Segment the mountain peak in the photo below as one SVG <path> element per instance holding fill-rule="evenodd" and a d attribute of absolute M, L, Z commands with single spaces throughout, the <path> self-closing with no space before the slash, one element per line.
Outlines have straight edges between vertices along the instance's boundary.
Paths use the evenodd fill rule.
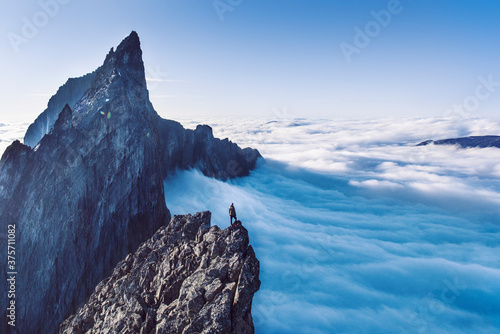
<path fill-rule="evenodd" d="M 67 129 L 71 127 L 72 115 L 72 111 L 68 104 L 65 104 L 59 116 L 54 125 L 54 129 L 55 128 Z"/>
<path fill-rule="evenodd" d="M 111 47 L 111 48 L 108 54 L 107 58 L 111 56 L 115 55 L 115 53 L 127 52 L 140 51 L 140 40 L 138 34 L 134 31 L 132 31 L 126 38 L 122 40 L 118 46 L 117 45 L 116 52 L 114 47 Z"/>
<path fill-rule="evenodd" d="M 130 35 L 125 38 L 118 46 L 115 51 L 111 49 L 103 65 L 103 67 L 111 63 L 111 67 L 117 68 L 119 76 L 123 72 L 134 73 L 129 77 L 134 79 L 136 83 L 146 87 L 145 76 L 145 71 L 142 56 L 142 51 L 138 34 L 133 30 Z"/>
<path fill-rule="evenodd" d="M 139 37 L 135 31 L 131 31 L 133 32 L 123 40 L 117 47 L 115 52 L 116 58 L 124 60 L 123 64 L 128 64 L 130 59 L 125 55 L 135 55 L 137 56 L 135 60 L 142 63 L 142 52 Z"/>
<path fill-rule="evenodd" d="M 130 89 L 136 89 L 139 94 L 143 96 L 143 102 L 147 105 L 148 97 L 144 66 L 142 58 L 142 51 L 140 45 L 140 40 L 137 32 L 133 31 L 115 48 L 111 48 L 104 61 L 103 65 L 93 72 L 79 78 L 73 78 L 68 80 L 49 101 L 47 108 L 28 129 L 24 138 L 24 143 L 32 148 L 36 146 L 44 136 L 51 131 L 62 110 L 66 104 L 77 114 L 84 113 L 88 110 L 87 106 L 92 99 L 94 101 L 89 104 L 94 106 L 93 111 L 98 111 L 105 106 L 105 101 L 110 100 L 108 93 L 113 78 L 123 78 L 124 80 L 115 87 L 120 87 L 125 81 Z M 78 103 L 83 98 L 83 103 Z"/>
<path fill-rule="evenodd" d="M 138 35 L 137 32 L 133 31 L 119 44 L 120 45 L 116 48 L 118 53 L 121 49 L 125 49 L 134 50 L 140 49 L 140 40 Z"/>
<path fill-rule="evenodd" d="M 112 274 L 113 267 L 170 220 L 171 216 L 165 201 L 164 178 L 178 169 L 198 168 L 203 174 L 225 180 L 249 174 L 260 154 L 256 150 L 242 149 L 230 141 L 215 139 L 209 126 L 199 127 L 197 131 L 184 129 L 181 124 L 160 118 L 149 100 L 139 40 L 134 31 L 116 49 L 109 53 L 103 65 L 85 79 L 72 80 L 50 101 L 50 119 L 40 124 L 43 137 L 40 141 L 33 135 L 36 150 L 17 142 L 7 149 L 0 163 L 0 222 L 12 221 L 18 223 L 19 235 L 17 245 L 25 254 L 16 264 L 21 272 L 31 272 L 37 275 L 20 275 L 16 284 L 32 287 L 30 291 L 21 289 L 16 295 L 17 331 L 25 333 L 54 333 L 61 322 L 89 297 L 99 281 Z M 227 311 L 250 324 L 249 312 L 245 311 L 247 298 L 239 291 L 226 288 L 225 297 L 237 296 L 242 305 Z M 7 331 L 6 299 L 0 299 L 0 333 Z M 5 249 L 7 239 L 0 237 L 0 248 Z"/>
<path fill-rule="evenodd" d="M 120 43 L 116 49 L 112 48 L 106 57 L 103 65 L 96 70 L 96 76 L 90 87 L 74 108 L 74 125 L 78 128 L 85 128 L 91 123 L 95 124 L 97 115 L 103 113 L 108 117 L 112 115 L 119 115 L 119 122 L 113 122 L 112 126 L 116 128 L 123 122 L 127 122 L 136 117 L 142 118 L 158 117 L 149 100 L 149 95 L 147 88 L 145 70 L 139 38 L 135 30 Z"/>

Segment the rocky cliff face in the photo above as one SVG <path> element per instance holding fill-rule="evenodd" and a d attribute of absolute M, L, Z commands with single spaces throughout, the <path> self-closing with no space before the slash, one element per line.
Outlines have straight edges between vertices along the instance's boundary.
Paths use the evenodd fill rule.
<path fill-rule="evenodd" d="M 143 334 L 154 333 L 197 333 L 253 333 L 253 324 L 251 314 L 252 295 L 259 289 L 259 263 L 249 242 L 247 230 L 242 226 L 221 230 L 216 226 L 210 227 L 210 211 L 186 216 L 175 216 L 167 226 L 163 227 L 151 238 L 140 246 L 134 254 L 130 254 L 116 266 L 111 276 L 103 280 L 97 287 L 86 304 L 60 326 L 59 333 L 139 333 Z"/>
<path fill-rule="evenodd" d="M 7 231 L 7 224 L 16 224 L 16 247 L 19 251 L 16 259 L 17 277 L 16 305 L 17 329 L 19 333 L 54 333 L 62 320 L 77 309 L 93 291 L 98 282 L 111 273 L 114 266 L 171 219 L 164 198 L 163 179 L 169 172 L 179 168 L 198 167 L 207 175 L 225 179 L 249 174 L 260 154 L 252 149 L 243 150 L 227 140 L 222 141 L 214 138 L 209 127 L 201 126 L 193 131 L 185 130 L 178 123 L 160 119 L 149 101 L 138 35 L 134 32 L 115 49 L 110 51 L 101 67 L 95 72 L 91 86 L 71 109 L 68 101 L 48 134 L 43 137 L 34 149 L 15 141 L 5 152 L 0 162 L 0 222 L 2 231 Z M 0 332 L 7 332 L 6 301 L 4 297 L 0 301 Z M 6 238 L 0 238 L 0 249 L 6 249 Z"/>
<path fill-rule="evenodd" d="M 96 72 L 92 72 L 79 78 L 70 78 L 64 85 L 60 87 L 56 94 L 50 99 L 46 110 L 40 114 L 36 120 L 28 128 L 24 138 L 24 144 L 34 148 L 44 136 L 49 133 L 63 108 L 67 103 L 72 108 L 90 87 L 95 77 Z"/>
<path fill-rule="evenodd" d="M 424 146 L 432 144 L 437 145 L 457 145 L 463 148 L 482 148 L 493 147 L 500 148 L 500 136 L 472 136 L 468 137 L 456 138 L 449 139 L 435 140 L 437 141 L 429 140 L 425 141 L 418 144 L 417 146 Z"/>

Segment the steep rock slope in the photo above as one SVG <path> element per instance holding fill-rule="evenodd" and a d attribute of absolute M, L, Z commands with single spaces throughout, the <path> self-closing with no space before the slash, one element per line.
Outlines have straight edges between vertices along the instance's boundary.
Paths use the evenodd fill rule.
<path fill-rule="evenodd" d="M 38 116 L 34 123 L 29 126 L 24 137 L 24 144 L 34 148 L 45 135 L 49 133 L 63 108 L 67 104 L 72 108 L 90 87 L 95 78 L 96 72 L 92 72 L 81 77 L 68 79 L 64 85 L 60 87 L 55 95 L 51 97 L 48 103 L 47 109 Z"/>
<path fill-rule="evenodd" d="M 119 263 L 110 277 L 103 280 L 97 287 L 86 304 L 60 326 L 59 333 L 159 333 L 253 333 L 253 324 L 251 316 L 251 307 L 253 295 L 260 288 L 259 273 L 259 263 L 249 242 L 247 230 L 242 226 L 221 230 L 216 226 L 210 227 L 210 211 L 186 216 L 175 216 L 167 226 L 163 227 L 151 238 L 140 246 L 138 250 Z"/>
<path fill-rule="evenodd" d="M 164 198 L 163 179 L 168 172 L 179 168 L 198 167 L 207 175 L 225 179 L 249 174 L 260 154 L 252 149 L 243 150 L 227 140 L 223 141 L 213 138 L 209 127 L 201 126 L 196 130 L 184 130 L 178 123 L 161 119 L 154 110 L 149 100 L 139 39 L 134 31 L 115 50 L 110 51 L 103 64 L 96 72 L 91 86 L 73 108 L 66 104 L 49 134 L 45 135 L 34 150 L 16 141 L 5 152 L 0 163 L 0 229 L 7 231 L 7 224 L 16 224 L 16 247 L 19 251 L 16 259 L 17 279 L 16 305 L 17 329 L 19 333 L 50 333 L 89 296 L 99 281 L 111 273 L 114 266 L 171 219 Z M 7 330 L 6 297 L 0 300 L 0 333 Z M 0 248 L 6 249 L 6 238 L 0 238 Z"/>

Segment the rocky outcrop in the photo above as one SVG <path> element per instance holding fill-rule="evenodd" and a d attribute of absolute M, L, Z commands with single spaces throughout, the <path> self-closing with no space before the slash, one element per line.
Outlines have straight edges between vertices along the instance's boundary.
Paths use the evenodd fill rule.
<path fill-rule="evenodd" d="M 175 216 L 167 226 L 163 227 L 151 238 L 140 246 L 134 254 L 130 254 L 116 266 L 111 276 L 103 280 L 97 287 L 86 304 L 60 326 L 59 333 L 139 333 L 143 334 L 178 333 L 239 333 L 254 333 L 251 309 L 253 295 L 260 288 L 259 273 L 259 263 L 249 242 L 247 230 L 242 225 L 221 230 L 216 226 L 210 227 L 210 211 L 186 216 Z"/>
<path fill-rule="evenodd" d="M 161 119 L 159 125 L 159 137 L 162 142 L 160 146 L 162 153 L 159 155 L 163 157 L 162 164 L 166 175 L 178 168 L 185 169 L 192 168 L 196 168 L 203 172 L 206 176 L 214 177 L 221 180 L 225 180 L 236 177 L 247 176 L 250 170 L 255 168 L 257 159 L 261 157 L 258 151 L 250 148 L 240 149 L 238 146 L 227 139 L 219 140 L 214 138 L 211 127 L 204 125 L 198 125 L 195 130 L 185 130 L 178 122 Z"/>
<path fill-rule="evenodd" d="M 437 145 L 457 145 L 462 148 L 482 148 L 493 147 L 500 148 L 500 136 L 472 136 L 468 137 L 456 138 L 449 139 L 435 140 L 437 141 L 429 140 L 425 141 L 418 144 L 417 146 L 424 146 L 432 144 Z"/>
<path fill-rule="evenodd" d="M 49 133 L 63 108 L 67 103 L 72 109 L 79 100 L 90 87 L 95 77 L 96 72 L 92 72 L 81 77 L 68 79 L 64 85 L 60 87 L 55 95 L 51 97 L 48 103 L 47 109 L 40 114 L 34 122 L 28 128 L 24 138 L 24 144 L 34 148 L 44 136 Z"/>
<path fill-rule="evenodd" d="M 69 101 L 65 104 L 52 128 L 33 149 L 18 142 L 13 143 L 5 152 L 0 162 L 0 229 L 7 232 L 7 224 L 16 224 L 16 248 L 20 250 L 16 258 L 17 278 L 16 304 L 17 330 L 21 333 L 54 333 L 61 322 L 86 300 L 100 281 L 111 273 L 116 264 L 151 236 L 171 218 L 165 202 L 163 180 L 168 173 L 178 168 L 199 168 L 207 175 L 225 179 L 246 175 L 255 165 L 260 153 L 251 149 L 243 150 L 229 141 L 214 138 L 209 127 L 201 126 L 195 130 L 184 130 L 179 123 L 160 119 L 149 100 L 139 39 L 134 31 L 115 49 L 110 51 L 101 67 L 96 71 L 91 85 L 72 108 Z M 7 332 L 6 298 L 0 298 L 0 332 Z M 0 249 L 7 249 L 5 238 L 0 238 Z"/>

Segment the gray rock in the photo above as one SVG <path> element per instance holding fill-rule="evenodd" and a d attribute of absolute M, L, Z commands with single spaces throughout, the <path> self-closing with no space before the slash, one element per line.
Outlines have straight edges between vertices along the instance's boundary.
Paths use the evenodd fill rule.
<path fill-rule="evenodd" d="M 253 294 L 260 288 L 259 271 L 259 263 L 248 241 L 248 231 L 243 227 L 230 227 L 224 230 L 216 228 L 209 229 L 211 212 L 203 212 L 193 215 L 175 216 L 167 226 L 161 228 L 152 238 L 141 244 L 137 251 L 118 264 L 110 277 L 100 283 L 85 305 L 63 322 L 59 328 L 60 334 L 81 333 L 220 333 L 254 333 L 251 311 Z M 213 253 L 209 250 L 216 244 L 221 246 L 220 254 Z M 228 263 L 243 263 L 242 266 L 229 266 Z M 155 295 L 154 299 L 141 296 Z M 198 247 L 204 243 L 208 244 L 203 247 Z M 205 260 L 210 266 L 204 265 Z"/>
<path fill-rule="evenodd" d="M 449 139 L 433 140 L 427 140 L 418 144 L 417 146 L 426 146 L 431 144 L 438 145 L 457 145 L 462 148 L 482 148 L 493 147 L 500 148 L 500 136 L 469 136 L 471 137 L 453 138 Z"/>
<path fill-rule="evenodd" d="M 19 273 L 16 283 L 19 288 L 16 292 L 16 328 L 21 333 L 54 333 L 63 319 L 77 310 L 103 278 L 110 275 L 117 264 L 170 220 L 170 213 L 166 206 L 163 182 L 165 176 L 179 168 L 199 168 L 205 175 L 216 177 L 222 180 L 247 175 L 260 155 L 256 150 L 248 149 L 243 150 L 229 141 L 214 138 L 209 126 L 200 126 L 195 130 L 186 130 L 178 123 L 160 118 L 149 101 L 139 39 L 134 31 L 115 50 L 110 51 L 101 67 L 94 73 L 91 85 L 77 102 L 67 101 L 52 128 L 33 149 L 17 141 L 7 148 L 0 162 L 0 229 L 7 232 L 7 224 L 16 224 L 16 269 Z M 185 278 L 180 275 L 173 285 L 164 285 L 161 291 L 145 295 L 141 298 L 170 304 Z M 7 332 L 7 298 L 0 298 L 0 332 Z M 180 271 L 179 266 L 161 267 L 165 274 Z M 143 283 L 151 284 L 152 274 L 146 270 L 142 275 Z M 118 270 L 127 272 L 134 263 L 125 262 Z M 6 249 L 6 238 L 0 238 L 0 249 Z M 186 235 L 204 233 L 182 229 Z M 157 263 L 153 253 L 147 261 Z M 106 286 L 111 294 L 117 289 Z M 102 304 L 110 312 L 112 305 Z M 93 321 L 91 316 L 85 321 Z"/>
<path fill-rule="evenodd" d="M 67 103 L 72 109 L 75 105 L 90 87 L 95 78 L 96 71 L 94 71 L 81 77 L 68 79 L 64 85 L 60 87 L 55 95 L 51 97 L 48 103 L 47 109 L 38 116 L 34 123 L 29 126 L 24 137 L 24 144 L 34 148 L 44 136 L 49 133 L 58 117 L 59 113 Z"/>

